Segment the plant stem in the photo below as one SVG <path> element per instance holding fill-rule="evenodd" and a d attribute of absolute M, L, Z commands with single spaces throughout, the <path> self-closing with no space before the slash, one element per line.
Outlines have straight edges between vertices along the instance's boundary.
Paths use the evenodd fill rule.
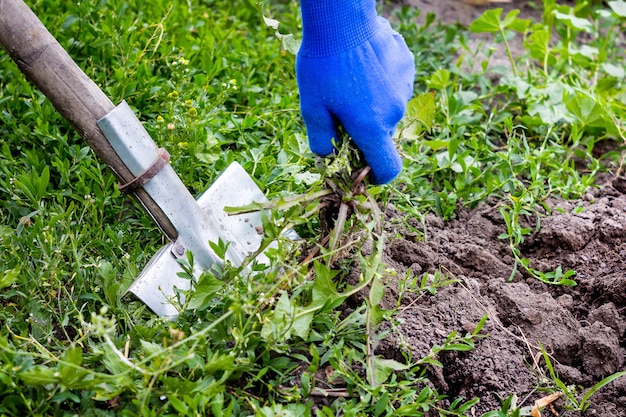
<path fill-rule="evenodd" d="M 512 71 L 514 76 L 517 76 L 517 71 L 515 62 L 513 57 L 511 51 L 510 47 L 506 38 L 504 28 L 500 27 L 500 32 L 502 36 L 508 58 L 510 62 Z"/>

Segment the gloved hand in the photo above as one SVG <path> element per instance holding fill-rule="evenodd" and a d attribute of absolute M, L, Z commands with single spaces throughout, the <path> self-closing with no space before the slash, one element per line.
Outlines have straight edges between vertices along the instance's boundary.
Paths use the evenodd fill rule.
<path fill-rule="evenodd" d="M 303 37 L 296 64 L 296 72 L 300 95 L 302 115 L 306 125 L 311 151 L 325 157 L 334 151 L 332 140 L 339 140 L 337 128 L 340 123 L 355 143 L 372 169 L 372 182 L 380 184 L 388 183 L 398 175 L 402 168 L 402 161 L 391 139 L 396 126 L 403 116 L 408 101 L 412 95 L 415 70 L 413 57 L 402 37 L 392 30 L 388 22 L 376 13 L 375 0 L 301 0 L 303 27 Z"/>

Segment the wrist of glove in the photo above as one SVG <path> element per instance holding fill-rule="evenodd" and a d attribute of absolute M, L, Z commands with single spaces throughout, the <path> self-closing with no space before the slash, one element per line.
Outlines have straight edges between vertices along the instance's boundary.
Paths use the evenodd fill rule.
<path fill-rule="evenodd" d="M 337 127 L 341 125 L 357 146 L 372 169 L 372 183 L 387 183 L 398 175 L 402 167 L 402 162 L 392 140 L 396 125 L 402 117 L 413 91 L 413 83 L 415 71 L 413 57 L 401 36 L 392 30 L 388 22 L 376 14 L 375 0 L 301 0 L 303 23 L 303 41 L 297 58 L 296 72 L 300 93 L 302 115 L 306 125 L 311 151 L 326 157 L 334 151 L 333 140 L 339 140 Z"/>
<path fill-rule="evenodd" d="M 301 0 L 301 5 L 303 25 L 303 38 L 300 52 L 307 56 L 327 56 L 346 51 L 361 44 L 372 37 L 376 30 L 378 23 L 374 0 Z"/>

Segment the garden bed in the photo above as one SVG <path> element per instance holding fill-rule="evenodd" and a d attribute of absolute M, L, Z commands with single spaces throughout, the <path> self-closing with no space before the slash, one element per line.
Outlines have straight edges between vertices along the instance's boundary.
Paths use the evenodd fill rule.
<path fill-rule="evenodd" d="M 397 358 L 408 344 L 415 358 L 426 356 L 434 344 L 441 345 L 451 332 L 468 333 L 486 314 L 489 318 L 482 332 L 485 336 L 473 351 L 447 353 L 441 356 L 442 368 L 431 367 L 434 385 L 452 397 L 481 397 L 476 416 L 501 404 L 495 394 L 503 398 L 514 392 L 526 406 L 548 393 L 538 388 L 554 378 L 547 370 L 540 346 L 547 352 L 557 375 L 566 386 L 588 388 L 609 375 L 625 370 L 626 290 L 626 191 L 624 177 L 606 177 L 599 188 L 590 190 L 583 200 L 568 201 L 553 199 L 549 202 L 550 214 L 525 220 L 531 226 L 540 220 L 541 228 L 526 239 L 522 251 L 534 267 L 546 271 L 574 269 L 578 285 L 571 287 L 547 285 L 518 271 L 509 280 L 515 264 L 507 241 L 498 237 L 507 231 L 496 201 L 484 202 L 475 210 L 460 210 L 457 219 L 446 222 L 433 215 L 427 215 L 423 225 L 413 220 L 414 229 L 424 229 L 424 235 L 405 232 L 389 240 L 386 252 L 387 261 L 398 270 L 434 274 L 442 270 L 458 281 L 431 295 L 404 298 L 399 316 L 401 322 L 392 340 L 383 350 Z M 626 414 L 626 378 L 620 378 L 591 397 L 591 405 L 585 415 L 616 416 Z M 552 404 L 559 416 L 579 415 L 572 412 L 563 413 L 564 398 Z M 387 215 L 392 219 L 400 214 L 390 209 Z"/>

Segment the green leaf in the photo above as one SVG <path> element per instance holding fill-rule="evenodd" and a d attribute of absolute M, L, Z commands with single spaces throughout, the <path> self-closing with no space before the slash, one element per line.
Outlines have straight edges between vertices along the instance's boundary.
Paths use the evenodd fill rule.
<path fill-rule="evenodd" d="M 195 310 L 202 311 L 209 307 L 210 303 L 215 297 L 217 293 L 223 286 L 224 282 L 220 280 L 211 273 L 203 273 L 200 277 L 194 291 L 189 294 L 190 299 L 187 308 L 190 310 Z"/>
<path fill-rule="evenodd" d="M 295 173 L 294 178 L 297 184 L 303 183 L 304 184 L 308 186 L 311 186 L 319 182 L 321 178 L 321 174 L 307 171 L 303 172 Z"/>
<path fill-rule="evenodd" d="M 412 99 L 407 106 L 407 116 L 408 120 L 411 125 L 416 122 L 423 126 L 428 131 L 432 130 L 432 126 L 435 119 L 436 111 L 435 97 L 436 93 L 432 92 L 424 93 Z M 414 126 L 416 131 L 420 126 Z"/>
<path fill-rule="evenodd" d="M 186 403 L 182 401 L 173 395 L 168 397 L 168 399 L 170 403 L 177 412 L 181 415 L 191 415 L 190 410 Z"/>
<path fill-rule="evenodd" d="M 0 278 L 0 289 L 8 287 L 12 285 L 17 279 L 20 273 L 20 268 L 21 267 L 17 266 L 9 270 L 4 271 L 3 275 Z"/>
<path fill-rule="evenodd" d="M 582 57 L 590 59 L 595 59 L 597 56 L 599 52 L 598 48 L 594 47 L 591 47 L 587 45 L 583 45 L 577 50 L 573 50 L 571 51 L 572 55 L 582 56 Z"/>
<path fill-rule="evenodd" d="M 614 77 L 618 79 L 624 79 L 626 76 L 626 71 L 623 66 L 620 66 L 609 63 L 602 63 L 601 68 L 610 76 Z"/>
<path fill-rule="evenodd" d="M 314 373 L 319 369 L 320 361 L 320 352 L 317 346 L 313 343 L 311 343 L 309 347 L 310 360 L 310 364 L 308 368 L 307 369 L 308 372 Z"/>
<path fill-rule="evenodd" d="M 160 345 L 156 343 L 144 340 L 140 340 L 140 343 L 147 357 L 150 357 L 158 354 L 162 352 L 164 348 Z"/>
<path fill-rule="evenodd" d="M 2 225 L 0 225 L 0 241 L 4 238 L 13 235 L 15 232 L 16 231 L 12 228 L 8 226 Z"/>
<path fill-rule="evenodd" d="M 501 17 L 503 9 L 501 8 L 496 8 L 487 10 L 477 19 L 470 24 L 469 30 L 475 33 L 492 33 L 500 31 L 503 27 L 501 20 Z"/>
<path fill-rule="evenodd" d="M 316 312 L 311 310 L 300 307 L 296 309 L 296 315 L 295 319 L 292 324 L 292 327 L 294 335 L 306 340 L 308 336 L 315 313 Z"/>
<path fill-rule="evenodd" d="M 604 111 L 597 101 L 583 94 L 574 94 L 566 103 L 566 108 L 574 117 L 575 121 L 585 126 L 604 126 L 605 124 L 603 117 Z"/>
<path fill-rule="evenodd" d="M 428 146 L 430 149 L 436 151 L 441 149 L 448 148 L 449 144 L 449 140 L 431 140 L 427 141 L 424 141 L 424 145 Z"/>
<path fill-rule="evenodd" d="M 26 384 L 35 386 L 40 385 L 44 385 L 59 382 L 59 376 L 56 369 L 44 366 L 36 365 L 19 373 L 18 372 L 18 377 Z"/>
<path fill-rule="evenodd" d="M 78 366 L 82 365 L 83 356 L 82 347 L 76 346 L 67 349 L 62 356 L 62 360 L 70 364 Z"/>
<path fill-rule="evenodd" d="M 472 91 L 458 91 L 453 94 L 453 96 L 457 99 L 459 107 L 464 107 L 470 104 L 478 98 L 478 94 Z"/>
<path fill-rule="evenodd" d="M 437 90 L 443 90 L 449 85 L 450 81 L 450 71 L 443 69 L 439 69 L 433 73 L 428 83 L 429 86 Z"/>
<path fill-rule="evenodd" d="M 120 284 L 117 278 L 117 272 L 111 263 L 106 261 L 102 261 L 99 266 L 97 270 L 98 274 L 100 278 L 101 286 L 104 290 L 106 300 L 109 305 L 113 306 L 117 305 L 119 298 L 118 293 L 120 289 Z"/>
<path fill-rule="evenodd" d="M 270 18 L 267 17 L 263 15 L 262 17 L 265 24 L 270 28 L 274 30 L 276 30 L 278 29 L 280 24 L 278 20 Z"/>
<path fill-rule="evenodd" d="M 524 33 L 530 25 L 531 21 L 527 19 L 518 19 L 517 16 L 521 11 L 518 9 L 513 9 L 507 14 L 504 20 L 503 25 L 504 28 L 513 30 L 517 32 Z"/>
<path fill-rule="evenodd" d="M 76 22 L 80 19 L 79 18 L 73 15 L 70 15 L 66 17 L 61 26 L 61 29 L 64 30 L 68 29 L 71 26 Z"/>
<path fill-rule="evenodd" d="M 322 263 L 315 260 L 314 269 L 316 275 L 314 285 L 312 291 L 312 297 L 314 302 L 318 302 L 321 300 L 325 300 L 329 297 L 334 297 L 339 295 L 335 284 L 333 280 L 339 272 L 338 270 L 332 270 Z"/>
<path fill-rule="evenodd" d="M 376 387 L 386 382 L 392 372 L 396 371 L 400 371 L 404 370 L 409 369 L 409 366 L 401 363 L 397 361 L 390 359 L 385 359 L 377 356 L 373 358 L 373 375 Z"/>
<path fill-rule="evenodd" d="M 539 60 L 542 62 L 545 60 L 546 56 L 549 56 L 550 48 L 550 33 L 544 29 L 540 29 L 535 31 L 529 35 L 525 44 L 525 48 L 530 52 L 532 58 Z M 554 58 L 551 59 L 554 61 Z"/>
<path fill-rule="evenodd" d="M 626 2 L 622 0 L 618 0 L 614 1 L 609 1 L 608 3 L 609 7 L 613 10 L 614 13 L 621 17 L 626 17 Z"/>
<path fill-rule="evenodd" d="M 457 343 L 452 343 L 450 344 L 446 344 L 445 346 L 446 350 L 455 351 L 470 351 L 474 349 L 474 346 L 468 345 L 469 344 Z"/>
<path fill-rule="evenodd" d="M 519 9 L 514 9 L 510 11 L 509 11 L 505 17 L 502 24 L 503 27 L 507 28 L 514 24 L 518 19 L 517 20 L 517 15 L 519 15 L 520 11 Z"/>
<path fill-rule="evenodd" d="M 58 374 L 64 386 L 73 389 L 84 389 L 91 388 L 94 384 L 94 380 L 93 375 L 89 373 L 86 369 L 80 368 L 83 361 L 83 352 L 81 346 L 76 346 L 68 349 L 63 353 L 62 360 L 58 366 Z"/>
<path fill-rule="evenodd" d="M 476 336 L 477 335 L 481 332 L 485 324 L 489 317 L 490 316 L 486 315 L 484 316 L 483 316 L 477 325 L 472 333 L 472 335 Z"/>
<path fill-rule="evenodd" d="M 216 417 L 230 417 L 234 403 L 232 400 L 229 407 L 225 407 L 224 402 L 224 393 L 217 393 L 212 399 L 210 404 L 212 415 Z"/>
<path fill-rule="evenodd" d="M 45 166 L 39 176 L 35 170 L 27 174 L 25 173 L 18 176 L 14 183 L 26 196 L 33 204 L 38 204 L 45 194 L 50 180 L 50 172 L 48 166 Z"/>
<path fill-rule="evenodd" d="M 295 310 L 291 303 L 287 292 L 283 291 L 277 301 L 273 312 L 268 316 L 269 320 L 262 326 L 261 335 L 267 339 L 273 339 L 288 340 L 291 336 L 291 328 L 293 317 Z"/>
<path fill-rule="evenodd" d="M 311 414 L 310 406 L 307 404 L 291 404 L 283 405 L 276 403 L 269 406 L 265 406 L 259 409 L 259 411 L 255 414 L 262 417 L 301 417 L 310 416 Z"/>
<path fill-rule="evenodd" d="M 301 44 L 301 40 L 297 38 L 292 34 L 283 35 L 279 36 L 280 41 L 281 39 L 282 48 L 293 55 L 297 55 Z"/>
<path fill-rule="evenodd" d="M 381 307 L 377 305 L 372 305 L 374 306 L 369 307 L 368 316 L 368 321 L 369 321 L 372 328 L 377 328 L 383 321 L 385 315 L 385 311 Z"/>
<path fill-rule="evenodd" d="M 275 19 L 269 18 L 263 15 L 264 22 L 267 26 L 275 31 L 275 35 L 281 42 L 282 48 L 293 55 L 297 55 L 301 43 L 300 39 L 298 39 L 292 34 L 283 34 L 278 31 L 280 25 L 279 21 Z"/>
<path fill-rule="evenodd" d="M 375 275 L 372 281 L 370 292 L 370 301 L 372 306 L 377 306 L 382 300 L 385 291 L 385 287 L 381 280 L 379 275 Z"/>
<path fill-rule="evenodd" d="M 49 184 L 50 176 L 50 171 L 48 166 L 46 165 L 43 170 L 41 175 L 38 180 L 37 185 L 37 190 L 39 198 L 41 198 L 45 195 L 47 188 Z"/>
<path fill-rule="evenodd" d="M 592 34 L 595 32 L 594 28 L 592 24 L 589 20 L 581 18 L 571 15 L 562 13 L 555 10 L 553 14 L 556 19 L 560 21 L 573 30 L 577 30 Z"/>
<path fill-rule="evenodd" d="M 603 379 L 597 383 L 592 387 L 587 392 L 583 397 L 580 403 L 580 405 L 583 411 L 590 405 L 586 403 L 594 393 L 611 382 L 619 378 L 626 377 L 626 371 L 622 371 L 611 375 Z"/>
<path fill-rule="evenodd" d="M 54 395 L 50 401 L 54 403 L 64 403 L 70 400 L 76 403 L 80 403 L 80 399 L 77 395 L 70 391 L 63 391 Z"/>
<path fill-rule="evenodd" d="M 105 367 L 108 370 L 114 375 L 122 374 L 126 372 L 129 368 L 128 364 L 120 359 L 119 352 L 115 352 L 112 347 L 107 344 L 104 344 L 103 347 L 105 354 L 102 360 L 102 363 Z"/>
<path fill-rule="evenodd" d="M 376 400 L 376 404 L 374 410 L 374 416 L 378 417 L 379 416 L 383 415 L 389 404 L 389 396 L 388 392 L 383 392 Z"/>

